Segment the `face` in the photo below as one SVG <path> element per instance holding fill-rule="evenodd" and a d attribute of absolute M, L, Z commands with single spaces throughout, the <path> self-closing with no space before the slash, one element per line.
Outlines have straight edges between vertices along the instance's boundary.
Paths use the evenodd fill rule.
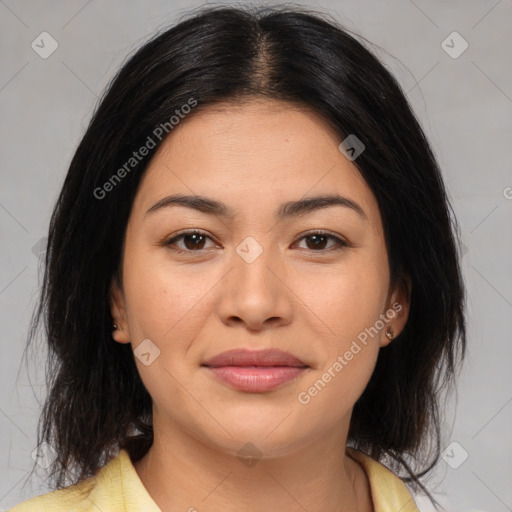
<path fill-rule="evenodd" d="M 390 342 L 385 333 L 390 328 L 396 337 L 405 324 L 409 307 L 401 289 L 391 289 L 386 247 L 378 204 L 354 164 L 338 149 L 341 139 L 317 115 L 287 104 L 271 101 L 253 101 L 242 105 L 226 104 L 195 113 L 176 126 L 150 162 L 133 204 L 125 236 L 121 286 L 112 285 L 112 315 L 118 327 L 113 336 L 119 343 L 131 343 L 139 373 L 152 398 L 155 433 L 172 425 L 206 444 L 234 455 L 249 440 L 267 456 L 279 456 L 332 432 L 347 432 L 352 408 L 371 377 L 380 348 Z M 231 350 L 241 350 L 237 357 L 212 364 L 212 358 Z M 175 200 L 177 196 L 191 196 L 196 201 Z"/>

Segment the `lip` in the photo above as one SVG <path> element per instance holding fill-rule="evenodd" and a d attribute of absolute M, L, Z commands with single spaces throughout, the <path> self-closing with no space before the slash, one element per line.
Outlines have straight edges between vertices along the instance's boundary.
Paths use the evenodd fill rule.
<path fill-rule="evenodd" d="M 210 359 L 203 364 L 218 380 L 240 391 L 259 393 L 273 390 L 296 378 L 310 366 L 289 353 L 274 349 L 257 351 L 245 349 L 237 349 L 222 353 Z"/>

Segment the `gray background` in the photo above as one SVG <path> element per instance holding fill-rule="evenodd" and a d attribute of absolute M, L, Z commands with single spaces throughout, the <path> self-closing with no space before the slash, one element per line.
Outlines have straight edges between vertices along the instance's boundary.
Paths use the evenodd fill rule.
<path fill-rule="evenodd" d="M 512 440 L 510 433 L 512 413 L 512 344 L 510 335 L 512 326 L 511 216 L 512 210 L 511 134 L 512 130 L 512 77 L 510 55 L 512 44 L 512 1 L 504 0 L 443 2 L 439 0 L 345 1 L 297 2 L 329 13 L 348 27 L 383 48 L 377 53 L 396 74 L 435 149 L 462 232 L 465 249 L 463 269 L 468 291 L 469 354 L 459 381 L 458 399 L 447 404 L 449 434 L 443 447 L 454 441 L 428 485 L 449 511 L 512 511 Z M 0 398 L 0 510 L 5 510 L 27 497 L 46 490 L 37 474 L 27 481 L 32 462 L 39 404 L 44 388 L 44 356 L 32 356 L 28 373 L 21 361 L 29 319 L 37 297 L 40 241 L 46 234 L 50 213 L 75 148 L 87 124 L 98 96 L 128 54 L 157 30 L 173 22 L 198 3 L 179 1 L 26 1 L 0 0 L 0 38 L 3 58 L 0 70 L 1 151 L 0 231 L 1 235 L 0 286 L 1 319 Z M 30 47 L 44 30 L 58 42 L 58 49 L 45 60 Z M 455 35 L 445 39 L 456 30 L 468 44 L 467 50 L 455 58 L 465 43 Z M 420 498 L 420 509 L 431 510 Z"/>

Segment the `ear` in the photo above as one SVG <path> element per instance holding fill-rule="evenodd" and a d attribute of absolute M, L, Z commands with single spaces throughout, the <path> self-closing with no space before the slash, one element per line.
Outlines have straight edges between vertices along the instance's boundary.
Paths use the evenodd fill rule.
<path fill-rule="evenodd" d="M 124 296 L 117 278 L 114 278 L 111 283 L 109 300 L 112 319 L 116 327 L 112 332 L 112 336 L 114 340 L 120 343 L 131 343 L 126 317 L 126 312 Z"/>
<path fill-rule="evenodd" d="M 382 329 L 380 346 L 385 347 L 395 338 L 400 334 L 406 325 L 410 309 L 410 300 L 412 288 L 410 278 L 404 275 L 399 281 L 395 287 L 388 296 L 386 307 L 384 314 L 386 319 L 384 328 Z M 387 336 L 385 332 L 392 332 L 392 340 Z"/>

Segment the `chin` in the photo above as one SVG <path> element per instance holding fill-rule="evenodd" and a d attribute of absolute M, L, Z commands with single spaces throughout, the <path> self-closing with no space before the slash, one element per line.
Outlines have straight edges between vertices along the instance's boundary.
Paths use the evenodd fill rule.
<path fill-rule="evenodd" d="M 207 436 L 207 443 L 215 446 L 225 453 L 239 457 L 255 452 L 255 456 L 270 458 L 285 456 L 308 444 L 316 437 L 316 430 L 314 425 L 308 425 L 303 418 L 290 413 L 291 408 L 281 408 L 264 412 L 253 405 L 250 410 L 243 408 L 233 415 L 225 414 L 222 418 L 218 418 L 219 422 L 224 425 L 229 434 L 225 430 L 217 428 L 214 432 L 205 425 L 201 437 Z"/>

